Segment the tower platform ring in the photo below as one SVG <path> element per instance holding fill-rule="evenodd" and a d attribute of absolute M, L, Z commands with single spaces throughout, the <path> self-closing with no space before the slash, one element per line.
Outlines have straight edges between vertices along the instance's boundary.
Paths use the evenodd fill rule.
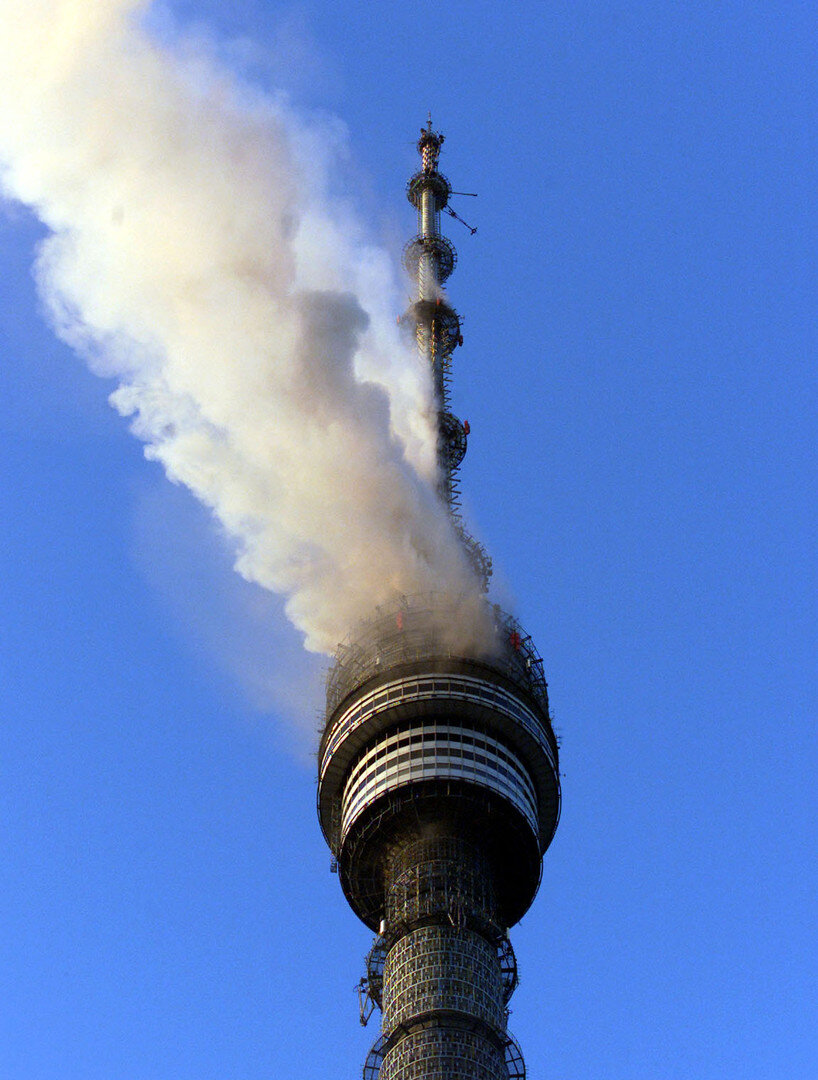
<path fill-rule="evenodd" d="M 538 890 L 542 871 L 542 857 L 536 836 L 529 822 L 512 805 L 489 790 L 464 781 L 428 780 L 398 788 L 385 794 L 359 817 L 346 837 L 338 857 L 339 880 L 348 902 L 360 919 L 373 930 L 377 930 L 384 915 L 384 885 L 388 852 L 396 846 L 443 829 L 454 829 L 462 839 L 473 837 L 493 867 L 502 925 L 474 925 L 474 929 L 499 940 L 506 928 L 515 925 L 529 908 Z M 419 916 L 411 925 L 425 925 L 424 917 Z"/>
<path fill-rule="evenodd" d="M 423 672 L 423 664 L 428 662 L 428 673 L 458 671 L 483 677 L 511 689 L 527 701 L 533 699 L 534 707 L 546 720 L 546 728 L 556 756 L 557 746 L 550 727 L 547 684 L 542 671 L 542 661 L 530 638 L 518 622 L 495 604 L 485 604 L 485 612 L 477 614 L 495 633 L 493 645 L 476 656 L 453 650 L 444 628 L 474 617 L 469 596 L 428 593 L 398 597 L 378 607 L 374 616 L 359 627 L 354 636 L 337 648 L 335 663 L 327 675 L 327 717 L 330 722 L 345 699 L 361 692 L 366 682 L 373 685 L 389 671 L 399 675 L 411 672 Z M 326 725 L 320 742 L 322 751 L 329 731 Z M 468 613 L 462 608 L 465 601 Z"/>
<path fill-rule="evenodd" d="M 403 267 L 411 277 L 415 277 L 418 272 L 421 257 L 425 254 L 433 255 L 436 261 L 437 279 L 441 284 L 449 278 L 455 267 L 457 259 L 455 248 L 449 239 L 441 235 L 429 237 L 416 236 L 405 245 L 403 253 Z"/>
<path fill-rule="evenodd" d="M 515 806 L 525 817 L 535 834 L 539 835 L 538 795 L 527 768 L 513 749 L 486 730 L 436 716 L 430 723 L 409 722 L 389 729 L 379 738 L 374 738 L 361 753 L 346 775 L 342 799 L 340 844 L 359 815 L 382 794 L 405 784 L 413 784 L 429 778 L 466 781 L 489 789 Z"/>
<path fill-rule="evenodd" d="M 429 189 L 434 193 L 436 211 L 440 211 L 448 204 L 449 198 L 452 193 L 452 186 L 448 179 L 441 173 L 437 171 L 428 173 L 422 171 L 413 175 L 407 183 L 407 197 L 410 203 L 417 209 L 420 205 L 421 195 L 424 189 Z"/>
<path fill-rule="evenodd" d="M 467 436 L 464 424 L 450 412 L 440 411 L 438 420 L 439 442 L 443 446 L 445 462 L 450 471 L 459 467 L 465 457 L 467 449 Z"/>
<path fill-rule="evenodd" d="M 412 304 L 402 318 L 413 322 L 416 327 L 424 328 L 433 334 L 438 348 L 450 352 L 462 342 L 460 319 L 456 311 L 447 302 L 440 300 L 418 300 Z"/>
<path fill-rule="evenodd" d="M 369 687 L 366 693 L 348 701 L 346 708 L 337 710 L 329 724 L 319 758 L 318 812 L 322 827 L 331 847 L 336 849 L 339 839 L 333 826 L 350 770 L 357 756 L 386 732 L 400 723 L 416 724 L 419 728 L 432 721 L 459 726 L 465 730 L 475 727 L 495 734 L 517 754 L 531 777 L 537 794 L 539 838 L 543 853 L 550 843 L 558 822 L 560 798 L 557 760 L 542 721 L 518 696 L 493 682 L 460 674 L 440 672 L 434 675 L 406 675 Z"/>

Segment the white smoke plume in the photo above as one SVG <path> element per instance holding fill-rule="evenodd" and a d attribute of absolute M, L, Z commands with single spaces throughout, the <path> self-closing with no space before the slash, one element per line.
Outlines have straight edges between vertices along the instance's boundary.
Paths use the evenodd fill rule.
<path fill-rule="evenodd" d="M 475 584 L 434 487 L 434 443 L 429 378 L 396 328 L 394 274 L 385 251 L 367 244 L 353 218 L 330 197 L 326 180 L 339 128 L 300 121 L 283 102 L 252 90 L 198 49 L 158 43 L 144 27 L 146 0 L 0 0 L 0 182 L 6 195 L 30 206 L 51 232 L 39 249 L 36 272 L 42 297 L 56 329 L 99 373 L 119 380 L 111 399 L 173 481 L 183 483 L 214 512 L 236 547 L 239 573 L 287 598 L 286 611 L 313 651 L 331 651 L 357 621 L 396 593 L 473 592 Z"/>

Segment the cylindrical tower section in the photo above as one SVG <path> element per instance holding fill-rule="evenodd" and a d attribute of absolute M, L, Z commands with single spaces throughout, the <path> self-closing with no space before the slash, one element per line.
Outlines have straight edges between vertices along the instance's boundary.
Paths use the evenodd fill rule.
<path fill-rule="evenodd" d="M 441 273 L 440 253 L 434 242 L 440 235 L 440 211 L 447 203 L 451 189 L 448 182 L 437 169 L 438 158 L 443 136 L 429 129 L 423 129 L 418 145 L 421 154 L 422 170 L 411 179 L 409 185 L 409 197 L 417 209 L 419 239 L 425 241 L 417 267 L 417 299 L 422 300 L 437 300 L 440 296 L 440 283 L 449 274 Z"/>
<path fill-rule="evenodd" d="M 438 232 L 437 218 L 438 214 L 436 198 L 431 186 L 427 185 L 422 191 L 420 205 L 420 235 L 426 238 L 436 236 Z"/>
<path fill-rule="evenodd" d="M 466 1080 L 497 1080 L 504 1075 L 503 1047 L 505 1040 L 504 982 L 496 945 L 496 906 L 491 867 L 476 846 L 451 835 L 424 838 L 398 847 L 391 855 L 387 872 L 385 935 L 390 944 L 383 971 L 383 1033 L 385 1040 L 381 1080 L 424 1080 L 457 1077 Z"/>
<path fill-rule="evenodd" d="M 479 1034 L 464 1028 L 435 1025 L 411 1032 L 385 1054 L 378 1080 L 509 1080 L 503 1052 Z"/>
<path fill-rule="evenodd" d="M 461 1014 L 499 1032 L 504 1027 L 503 994 L 496 949 L 484 938 L 473 931 L 444 925 L 420 926 L 406 934 L 389 951 L 384 969 L 383 998 L 383 1025 L 385 1031 L 392 1032 L 399 1026 L 406 1026 L 419 1017 L 441 1012 Z"/>

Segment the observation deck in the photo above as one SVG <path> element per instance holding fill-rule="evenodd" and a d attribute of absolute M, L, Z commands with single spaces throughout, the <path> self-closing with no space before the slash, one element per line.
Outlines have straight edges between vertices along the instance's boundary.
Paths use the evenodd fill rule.
<path fill-rule="evenodd" d="M 551 841 L 558 823 L 560 800 L 557 744 L 551 725 L 541 659 L 515 619 L 495 605 L 484 604 L 491 637 L 482 652 L 461 650 L 449 643 L 449 627 L 458 618 L 436 596 L 401 600 L 382 608 L 338 654 L 327 681 L 327 718 L 319 749 L 318 807 L 322 828 L 338 864 L 342 886 L 353 909 L 374 930 L 383 918 L 385 867 L 393 848 L 407 838 L 447 826 L 478 835 L 489 851 L 504 925 L 513 925 L 527 909 L 537 891 L 542 855 Z"/>

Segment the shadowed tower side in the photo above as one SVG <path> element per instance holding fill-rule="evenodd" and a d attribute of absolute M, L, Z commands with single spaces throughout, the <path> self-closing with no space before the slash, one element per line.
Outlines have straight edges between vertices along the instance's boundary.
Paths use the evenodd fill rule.
<path fill-rule="evenodd" d="M 508 1001 L 516 985 L 516 963 L 507 932 L 530 907 L 538 889 L 543 855 L 556 831 L 560 802 L 557 743 L 551 726 L 541 658 L 515 619 L 484 599 L 492 566 L 482 546 L 467 534 L 460 516 L 458 470 L 466 451 L 468 428 L 449 411 L 452 355 L 462 341 L 459 319 L 443 290 L 456 262 L 454 247 L 440 232 L 440 213 L 447 207 L 452 187 L 437 167 L 443 136 L 432 130 L 431 118 L 417 142 L 422 166 L 408 183 L 408 196 L 418 215 L 418 233 L 405 247 L 405 266 L 416 282 L 416 298 L 405 317 L 432 372 L 437 403 L 439 491 L 474 570 L 477 609 L 487 628 L 480 645 L 460 645 L 452 628 L 462 622 L 465 599 L 446 595 L 401 597 L 388 609 L 381 607 L 338 653 L 328 681 L 326 722 L 319 750 L 318 814 L 349 906 L 376 934 L 361 989 L 364 1022 L 376 1006 L 382 1009 L 382 1030 L 364 1066 L 364 1080 L 517 1080 L 526 1072 L 518 1047 L 507 1031 Z"/>

